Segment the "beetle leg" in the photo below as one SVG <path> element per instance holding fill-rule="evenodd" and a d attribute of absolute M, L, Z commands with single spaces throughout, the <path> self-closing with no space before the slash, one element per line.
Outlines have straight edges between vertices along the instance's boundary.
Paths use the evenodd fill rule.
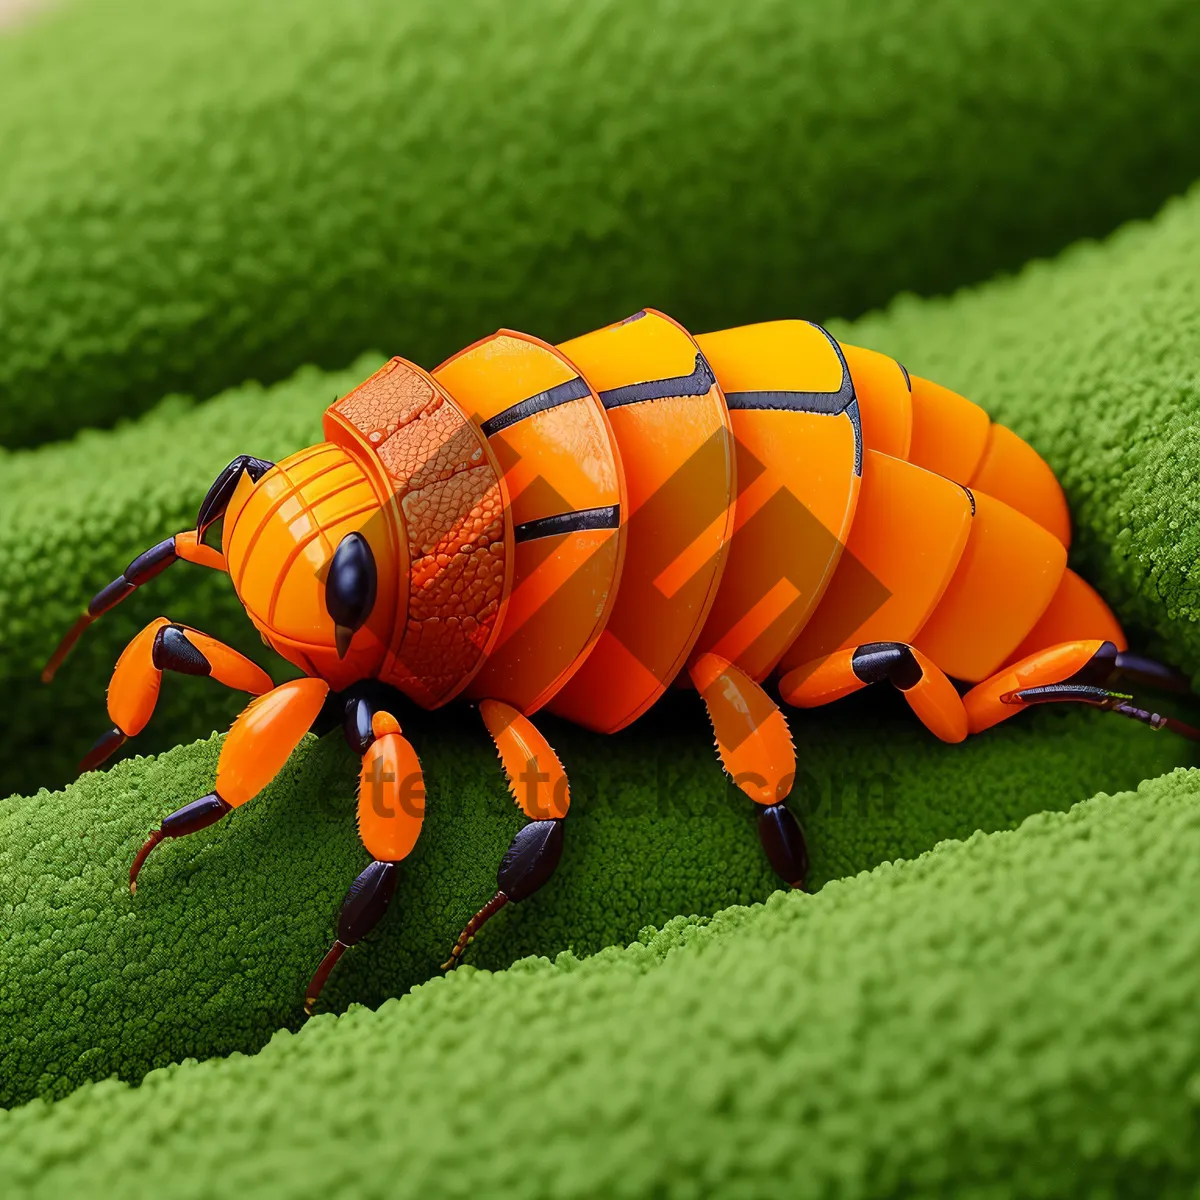
<path fill-rule="evenodd" d="M 1062 643 L 1034 653 L 980 683 L 963 697 L 972 732 L 981 732 L 1033 704 L 1075 702 L 1113 712 L 1159 729 L 1164 727 L 1192 740 L 1200 740 L 1200 731 L 1181 721 L 1138 707 L 1128 693 L 1113 690 L 1108 686 L 1126 678 L 1157 689 L 1178 692 L 1190 691 L 1185 675 L 1140 656 L 1118 651 L 1113 642 L 1091 639 Z"/>
<path fill-rule="evenodd" d="M 1113 657 L 1113 669 L 1106 682 L 1127 680 L 1155 690 L 1184 695 L 1192 694 L 1191 680 L 1184 672 L 1147 657 L 1128 652 L 1117 652 Z"/>
<path fill-rule="evenodd" d="M 82 772 L 96 769 L 129 738 L 141 732 L 151 718 L 159 695 L 163 670 L 168 670 L 187 675 L 210 676 L 228 687 L 258 695 L 270 691 L 272 684 L 269 676 L 253 662 L 209 635 L 159 617 L 143 629 L 129 644 L 118 660 L 108 690 L 107 707 L 114 726 L 100 736 L 79 766 Z"/>
<path fill-rule="evenodd" d="M 253 699 L 235 721 L 221 749 L 214 792 L 170 814 L 150 836 L 139 851 L 130 869 L 130 890 L 135 892 L 138 875 L 150 852 L 164 839 L 184 836 L 211 825 L 232 810 L 256 796 L 277 775 L 320 711 L 328 691 L 328 685 L 320 679 L 303 678 L 289 681 Z"/>
<path fill-rule="evenodd" d="M 969 732 L 968 719 L 963 701 L 945 673 L 916 648 L 900 642 L 879 642 L 841 650 L 788 672 L 780 681 L 780 693 L 785 702 L 797 707 L 818 707 L 873 683 L 890 681 L 900 692 L 924 725 L 940 739 L 950 743 L 962 742 Z"/>
<path fill-rule="evenodd" d="M 561 763 L 551 746 L 527 717 L 509 705 L 495 700 L 484 700 L 479 707 L 486 726 L 496 745 L 513 799 L 531 821 L 517 832 L 502 860 L 497 873 L 497 891 L 465 926 L 442 969 L 450 970 L 457 966 L 470 941 L 490 917 L 511 901 L 517 903 L 540 889 L 553 874 L 562 856 L 563 822 L 570 805 L 569 783 Z"/>
<path fill-rule="evenodd" d="M 795 781 L 795 752 L 786 719 L 764 690 L 744 672 L 718 655 L 710 653 L 701 656 L 689 667 L 689 673 L 706 706 L 713 729 L 720 761 L 736 785 L 760 806 L 758 826 L 760 839 L 773 869 L 790 887 L 803 888 L 808 866 L 807 850 L 801 827 L 785 803 Z"/>
<path fill-rule="evenodd" d="M 195 529 L 176 534 L 137 556 L 121 574 L 94 596 L 83 613 L 62 639 L 43 669 L 42 682 L 49 683 L 74 645 L 86 628 L 105 612 L 114 607 L 135 590 L 180 559 L 223 571 L 228 568 L 221 552 L 206 545 L 203 539 L 209 527 L 224 514 L 244 471 L 256 483 L 275 464 L 241 454 L 223 470 L 210 488 L 200 508 Z"/>
<path fill-rule="evenodd" d="M 123 573 L 103 588 L 92 598 L 84 612 L 64 636 L 44 667 L 41 677 L 44 683 L 49 683 L 74 645 L 87 627 L 99 617 L 117 605 L 135 590 L 181 559 L 195 564 L 222 571 L 227 569 L 224 557 L 219 551 L 201 543 L 195 531 L 185 531 L 166 539 L 136 557 L 125 569 Z"/>
<path fill-rule="evenodd" d="M 391 714 L 380 710 L 370 717 L 369 740 L 363 750 L 358 803 L 359 836 L 373 860 L 352 884 L 341 906 L 336 939 L 319 965 L 306 990 L 305 1012 L 311 1015 L 327 979 L 345 950 L 369 935 L 387 910 L 398 883 L 399 863 L 412 851 L 422 828 L 425 797 L 423 775 L 415 752 Z M 355 722 L 371 704 L 361 696 L 346 703 L 348 737 L 352 714 Z"/>

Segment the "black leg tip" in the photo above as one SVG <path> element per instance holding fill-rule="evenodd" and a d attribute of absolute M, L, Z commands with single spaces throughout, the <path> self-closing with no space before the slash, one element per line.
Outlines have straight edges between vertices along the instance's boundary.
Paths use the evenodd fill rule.
<path fill-rule="evenodd" d="M 386 912 L 396 889 L 399 873 L 397 864 L 392 862 L 373 861 L 353 882 L 343 902 L 338 925 L 338 941 L 347 946 L 355 945 L 373 929 Z"/>
<path fill-rule="evenodd" d="M 215 793 L 211 793 L 178 809 L 163 820 L 161 828 L 163 836 L 173 838 L 188 835 L 214 824 L 231 811 L 231 806 Z"/>
<path fill-rule="evenodd" d="M 310 1017 L 314 1014 L 316 1005 L 327 981 L 331 973 L 347 947 L 343 942 L 336 940 L 322 960 L 307 986 L 304 1008 L 306 1017 Z"/>
<path fill-rule="evenodd" d="M 809 866 L 809 861 L 805 839 L 801 827 L 784 802 L 762 808 L 759 814 L 758 824 L 759 836 L 771 866 L 778 876 L 793 888 L 803 889 Z"/>
<path fill-rule="evenodd" d="M 152 647 L 152 663 L 158 670 L 170 670 L 181 674 L 197 676 L 211 676 L 211 664 L 201 651 L 188 639 L 184 630 L 180 626 L 168 625 L 159 630 Z"/>
<path fill-rule="evenodd" d="M 97 769 L 103 763 L 125 743 L 127 737 L 118 727 L 113 727 L 101 735 L 79 764 L 79 770 L 81 774 Z"/>
<path fill-rule="evenodd" d="M 491 917 L 508 903 L 509 897 L 502 891 L 497 891 L 489 901 L 470 920 L 461 933 L 447 960 L 441 966 L 442 971 L 451 971 L 458 966 L 466 949 L 478 931 Z"/>
<path fill-rule="evenodd" d="M 139 851 L 130 869 L 129 882 L 131 892 L 136 893 L 138 875 L 149 854 L 165 839 L 185 836 L 214 824 L 231 810 L 231 806 L 214 792 L 177 810 L 163 820 L 158 830 L 153 831 Z"/>
<path fill-rule="evenodd" d="M 509 900 L 519 901 L 527 897 L 544 885 L 553 874 L 561 858 L 563 843 L 563 819 L 532 820 L 517 832 L 503 858 L 497 874 L 497 887 Z"/>

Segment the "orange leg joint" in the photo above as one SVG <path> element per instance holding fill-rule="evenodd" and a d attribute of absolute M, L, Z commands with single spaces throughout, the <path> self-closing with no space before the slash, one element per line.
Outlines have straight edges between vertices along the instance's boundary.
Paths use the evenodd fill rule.
<path fill-rule="evenodd" d="M 1104 643 L 1098 639 L 1067 642 L 1033 653 L 1012 666 L 1003 669 L 970 690 L 964 699 L 972 733 L 981 732 L 1001 722 L 1027 706 L 1014 697 L 1022 689 L 1066 682 L 1083 669 L 1093 658 Z"/>
<path fill-rule="evenodd" d="M 253 662 L 212 637 L 160 617 L 153 621 L 132 640 L 118 660 L 108 689 L 107 708 L 114 727 L 100 737 L 80 764 L 81 771 L 94 770 L 129 738 L 141 732 L 150 720 L 159 697 L 163 670 L 187 675 L 210 676 L 228 687 L 258 695 L 271 690 L 270 677 Z"/>
<path fill-rule="evenodd" d="M 216 792 L 234 808 L 254 797 L 273 780 L 320 713 L 329 689 L 322 679 L 302 678 L 286 682 L 252 701 L 236 720 L 226 738 L 218 764 Z"/>
<path fill-rule="evenodd" d="M 795 781 L 795 753 L 786 719 L 760 686 L 744 672 L 716 654 L 706 652 L 693 662 L 688 671 L 706 706 L 722 764 L 734 783 L 759 806 L 758 833 L 770 864 L 780 878 L 792 888 L 803 888 L 809 865 L 808 852 L 801 827 L 785 803 Z"/>
<path fill-rule="evenodd" d="M 1031 654 L 976 686 L 963 698 L 973 733 L 982 731 L 1031 705 L 1069 702 L 1080 703 L 1132 719 L 1156 729 L 1165 728 L 1192 740 L 1200 740 L 1200 731 L 1179 720 L 1139 707 L 1128 693 L 1110 690 L 1110 685 L 1123 679 L 1159 690 L 1186 694 L 1191 690 L 1186 676 L 1149 659 L 1123 651 L 1111 640 L 1086 639 L 1061 643 Z"/>
<path fill-rule="evenodd" d="M 903 695 L 923 724 L 941 740 L 951 743 L 962 742 L 969 732 L 967 714 L 962 701 L 950 680 L 928 657 L 914 647 L 898 642 L 867 643 L 855 649 L 844 649 L 817 661 L 797 667 L 780 680 L 780 693 L 787 703 L 800 707 L 814 707 L 834 700 L 872 683 L 890 681 Z"/>
<path fill-rule="evenodd" d="M 942 741 L 953 744 L 965 740 L 969 730 L 968 717 L 959 693 L 945 674 L 913 648 L 912 655 L 921 668 L 921 677 L 910 687 L 902 691 L 909 706 L 927 728 Z"/>
<path fill-rule="evenodd" d="M 287 682 L 252 701 L 234 723 L 222 746 L 214 792 L 170 814 L 148 838 L 135 858 L 130 871 L 130 890 L 136 892 L 138 874 L 152 850 L 163 840 L 188 835 L 212 824 L 259 793 L 277 774 L 318 715 L 328 692 L 328 685 L 320 680 L 305 678 Z"/>
<path fill-rule="evenodd" d="M 417 755 L 392 714 L 378 710 L 371 718 L 371 740 L 364 750 L 360 778 L 358 821 L 360 838 L 374 859 L 354 881 L 342 903 L 335 940 L 313 975 L 306 990 L 305 1011 L 310 1016 L 331 973 L 346 950 L 363 939 L 385 915 L 398 885 L 399 864 L 411 851 L 419 838 L 425 810 L 425 792 L 423 776 Z"/>
<path fill-rule="evenodd" d="M 756 803 L 768 806 L 782 802 L 790 792 L 795 780 L 795 754 L 790 732 L 783 714 L 758 684 L 742 671 L 719 656 L 711 653 L 701 655 L 690 667 L 690 675 L 706 706 L 713 728 L 721 762 L 737 786 Z"/>
<path fill-rule="evenodd" d="M 361 769 L 358 805 L 359 834 L 365 848 L 378 860 L 395 862 L 406 858 L 415 845 L 421 831 L 425 809 L 425 791 L 423 775 L 415 750 L 403 735 L 395 718 L 385 712 L 377 712 L 371 721 L 374 740 L 364 756 Z"/>
<path fill-rule="evenodd" d="M 227 566 L 224 556 L 220 551 L 200 541 L 196 530 L 177 533 L 173 539 L 175 553 L 178 558 L 191 563 L 226 572 Z"/>
<path fill-rule="evenodd" d="M 805 708 L 818 707 L 838 700 L 867 686 L 867 681 L 860 677 L 854 669 L 855 649 L 846 648 L 798 666 L 784 674 L 779 683 L 780 696 L 792 707 Z"/>
<path fill-rule="evenodd" d="M 561 858 L 563 842 L 563 820 L 570 806 L 569 782 L 558 756 L 532 722 L 515 708 L 501 701 L 483 700 L 478 707 L 497 748 L 512 797 L 531 821 L 516 834 L 502 860 L 497 875 L 497 891 L 466 924 L 442 969 L 454 969 L 479 929 L 506 904 L 523 900 L 541 888 L 553 874 Z"/>
<path fill-rule="evenodd" d="M 563 767 L 555 752 L 530 720 L 510 705 L 497 700 L 484 700 L 479 705 L 480 713 L 498 751 L 511 795 L 524 814 L 535 820 L 563 818 L 570 806 L 569 783 Z"/>

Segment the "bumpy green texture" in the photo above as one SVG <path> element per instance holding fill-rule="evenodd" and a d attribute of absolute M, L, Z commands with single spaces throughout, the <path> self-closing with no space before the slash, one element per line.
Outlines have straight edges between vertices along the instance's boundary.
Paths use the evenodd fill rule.
<path fill-rule="evenodd" d="M 1200 10 L 1192 0 L 980 0 L 888 0 L 848 6 L 817 0 L 607 0 L 531 0 L 500 6 L 488 0 L 295 0 L 128 0 L 71 4 L 0 44 L 0 445 L 28 445 L 143 410 L 173 389 L 204 397 L 249 378 L 279 380 L 303 362 L 340 367 L 371 346 L 432 362 L 501 323 L 557 338 L 653 303 L 698 328 L 793 313 L 852 316 L 906 288 L 941 291 L 1151 211 L 1198 173 Z"/>
<path fill-rule="evenodd" d="M 901 300 L 889 312 L 834 331 L 898 356 L 915 371 L 964 392 L 1031 441 L 1051 463 L 1068 492 L 1077 533 L 1072 558 L 1152 652 L 1200 675 L 1200 362 L 1200 186 L 1169 205 L 1153 222 L 1128 226 L 1103 245 L 1079 244 L 1052 264 L 1032 264 L 1017 277 L 942 301 Z"/>
<path fill-rule="evenodd" d="M 1200 1159 L 1200 921 L 1200 774 L 1181 771 L 1128 793 L 1029 819 L 1019 830 L 944 844 L 914 863 L 888 864 L 811 896 L 777 893 L 766 906 L 728 909 L 709 923 L 680 919 L 590 959 L 529 960 L 496 975 L 468 969 L 373 1011 L 317 1019 L 299 1035 L 282 1032 L 257 1056 L 181 1065 L 149 1076 L 137 1090 L 112 1082 L 88 1087 L 54 1107 L 40 1102 L 0 1117 L 0 1165 L 11 1197 L 64 1195 L 595 1196 L 1193 1195 Z"/>
<path fill-rule="evenodd" d="M 277 1028 L 299 1024 L 306 980 L 330 942 L 344 889 L 368 860 L 356 838 L 353 817 L 357 762 L 338 733 L 307 742 L 268 791 L 212 829 L 159 847 L 141 874 L 136 898 L 127 893 L 127 868 L 146 833 L 169 811 L 212 790 L 219 738 L 89 775 L 63 792 L 11 799 L 0 807 L 0 1062 L 0 1105 L 37 1095 L 62 1096 L 78 1083 L 115 1074 L 134 1081 L 155 1065 L 260 1047 Z M 573 799 L 562 866 L 541 894 L 497 916 L 470 950 L 471 962 L 498 969 L 527 954 L 590 953 L 631 940 L 646 925 L 764 899 L 778 886 L 758 846 L 754 806 L 723 781 L 698 697 L 680 696 L 622 735 L 605 740 L 551 720 L 540 721 L 571 774 Z M 803 715 L 795 721 L 802 773 L 791 803 L 806 825 L 813 856 L 810 887 L 901 857 L 912 858 L 945 838 L 1014 826 L 1025 817 L 1197 761 L 1193 745 L 1102 714 L 1063 709 L 1035 713 L 956 748 L 938 743 L 916 724 L 899 698 L 886 693 Z M 405 726 L 421 756 L 428 785 L 426 825 L 380 934 L 344 959 L 325 996 L 330 1009 L 358 1000 L 375 1006 L 436 974 L 463 923 L 492 893 L 499 858 L 523 819 L 509 797 L 494 752 L 477 716 L 466 713 L 406 719 Z"/>

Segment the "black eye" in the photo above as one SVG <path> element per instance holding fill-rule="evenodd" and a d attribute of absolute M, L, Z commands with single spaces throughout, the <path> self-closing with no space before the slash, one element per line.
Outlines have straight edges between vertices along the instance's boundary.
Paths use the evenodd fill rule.
<path fill-rule="evenodd" d="M 336 645 L 339 657 L 344 657 L 349 647 L 354 632 L 363 625 L 370 613 L 376 597 L 377 585 L 376 565 L 369 544 L 360 533 L 347 534 L 341 541 L 330 565 L 325 587 L 326 607 L 336 626 Z"/>

